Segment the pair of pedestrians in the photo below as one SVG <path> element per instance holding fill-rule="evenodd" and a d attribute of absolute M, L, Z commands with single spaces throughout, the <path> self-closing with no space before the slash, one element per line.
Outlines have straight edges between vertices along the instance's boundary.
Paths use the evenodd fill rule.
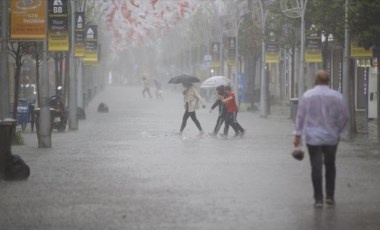
<path fill-rule="evenodd" d="M 219 86 L 217 90 L 219 97 L 213 107 L 214 108 L 219 104 L 219 114 L 216 125 L 214 131 L 215 136 L 224 122 L 225 124 L 223 136 L 227 137 L 229 128 L 230 125 L 235 131 L 235 136 L 242 136 L 245 134 L 245 130 L 241 126 L 236 120 L 238 108 L 236 102 L 235 95 L 231 90 L 230 86 Z M 201 135 L 205 134 L 196 116 L 195 110 L 199 108 L 200 103 L 204 109 L 205 108 L 205 104 L 202 98 L 197 91 L 194 86 L 190 83 L 184 83 L 185 90 L 183 91 L 184 97 L 185 109 L 180 130 L 181 135 L 186 126 L 189 116 L 193 121 L 197 127 Z"/>
<path fill-rule="evenodd" d="M 213 136 L 217 135 L 223 123 L 225 123 L 224 130 L 222 136 L 227 137 L 228 135 L 229 126 L 231 126 L 235 132 L 235 136 L 243 136 L 245 133 L 245 129 L 243 129 L 241 125 L 237 122 L 237 117 L 238 107 L 236 103 L 235 95 L 232 91 L 230 86 L 220 85 L 222 86 L 217 87 L 216 90 L 218 94 L 218 98 L 215 103 L 211 106 L 210 113 L 217 105 L 219 109 L 219 114 L 217 120 L 214 130 L 211 134 Z"/>

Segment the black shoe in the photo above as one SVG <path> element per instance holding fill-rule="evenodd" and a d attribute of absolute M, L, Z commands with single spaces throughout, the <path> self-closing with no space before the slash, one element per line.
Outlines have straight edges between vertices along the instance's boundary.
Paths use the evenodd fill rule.
<path fill-rule="evenodd" d="M 238 132 L 236 132 L 234 136 L 235 137 L 239 137 L 241 134 Z"/>
<path fill-rule="evenodd" d="M 246 131 L 244 128 L 243 131 L 240 132 L 240 137 L 243 137 Z"/>

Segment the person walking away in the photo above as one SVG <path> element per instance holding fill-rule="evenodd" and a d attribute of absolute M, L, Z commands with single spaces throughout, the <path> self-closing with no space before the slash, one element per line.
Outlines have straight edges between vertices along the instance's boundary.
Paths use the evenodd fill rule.
<path fill-rule="evenodd" d="M 142 79 L 143 79 L 144 88 L 142 92 L 142 93 L 145 99 L 145 93 L 147 93 L 150 98 L 152 98 L 150 90 L 150 83 L 149 79 L 147 79 L 144 75 Z"/>
<path fill-rule="evenodd" d="M 183 85 L 186 89 L 183 91 L 185 107 L 185 111 L 182 120 L 182 122 L 180 130 L 180 135 L 182 135 L 183 131 L 186 126 L 187 121 L 190 116 L 194 123 L 197 127 L 199 131 L 199 135 L 203 135 L 204 133 L 200 124 L 196 116 L 195 110 L 199 108 L 199 103 L 201 104 L 203 108 L 205 108 L 205 104 L 203 100 L 196 89 L 195 88 L 191 83 L 184 83 Z"/>
<path fill-rule="evenodd" d="M 316 74 L 315 86 L 304 93 L 299 102 L 296 120 L 293 143 L 295 147 L 300 146 L 302 137 L 306 145 L 309 153 L 311 166 L 311 176 L 315 200 L 314 207 L 319 208 L 323 207 L 324 196 L 323 191 L 323 181 L 322 177 L 323 163 L 325 167 L 325 194 L 326 192 L 325 203 L 330 207 L 335 205 L 335 199 L 334 195 L 335 190 L 336 168 L 335 159 L 340 135 L 344 129 L 348 121 L 348 110 L 341 94 L 338 92 L 329 88 L 329 75 L 327 71 L 323 70 L 319 70 Z"/>
<path fill-rule="evenodd" d="M 223 136 L 227 137 L 228 135 L 228 131 L 230 125 L 234 130 L 235 132 L 235 137 L 240 135 L 241 136 L 245 135 L 245 130 L 237 121 L 237 117 L 238 107 L 236 102 L 235 95 L 232 91 L 230 86 L 226 86 L 225 89 L 226 92 L 225 99 L 223 99 L 223 103 L 227 104 L 226 105 L 227 112 L 226 117 L 226 119 Z"/>

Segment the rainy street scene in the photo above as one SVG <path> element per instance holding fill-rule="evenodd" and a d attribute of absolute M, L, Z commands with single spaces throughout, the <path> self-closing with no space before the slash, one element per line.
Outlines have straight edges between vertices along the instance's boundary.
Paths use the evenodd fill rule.
<path fill-rule="evenodd" d="M 74 230 L 78 229 L 111 230 L 252 230 L 380 230 L 380 113 L 378 60 L 380 55 L 380 0 L 2 0 L 0 6 L 0 230 Z"/>

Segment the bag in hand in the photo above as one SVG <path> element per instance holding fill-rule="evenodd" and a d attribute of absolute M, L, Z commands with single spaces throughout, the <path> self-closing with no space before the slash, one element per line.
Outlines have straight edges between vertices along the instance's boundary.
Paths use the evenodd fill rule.
<path fill-rule="evenodd" d="M 5 171 L 5 180 L 10 181 L 25 180 L 29 177 L 30 173 L 30 168 L 25 162 L 19 155 L 16 155 L 10 154 L 8 160 L 7 165 Z"/>
<path fill-rule="evenodd" d="M 304 152 L 300 146 L 297 146 L 297 148 L 296 146 L 292 152 L 292 156 L 297 160 L 302 161 L 304 157 Z"/>

